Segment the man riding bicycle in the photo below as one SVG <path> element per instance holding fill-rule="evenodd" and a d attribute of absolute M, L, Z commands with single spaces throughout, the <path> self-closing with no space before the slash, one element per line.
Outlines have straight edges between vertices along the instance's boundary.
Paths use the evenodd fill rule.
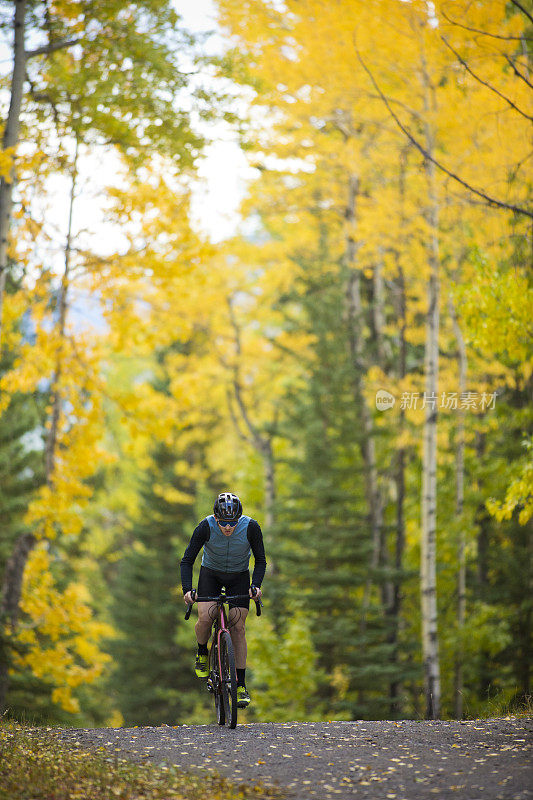
<path fill-rule="evenodd" d="M 203 552 L 198 584 L 198 596 L 218 596 L 224 587 L 228 595 L 245 595 L 259 599 L 261 595 L 260 587 L 265 573 L 266 561 L 262 533 L 258 522 L 242 513 L 242 503 L 233 492 L 222 492 L 214 503 L 213 513 L 201 521 L 195 529 L 181 561 L 181 579 L 185 604 L 193 604 L 192 585 L 193 565 L 201 547 Z M 251 698 L 246 688 L 245 678 L 247 649 L 245 626 L 250 600 L 229 601 L 229 624 L 235 655 L 238 688 L 237 692 L 238 708 L 248 707 Z M 210 615 L 211 602 L 198 602 L 198 620 L 195 627 L 198 646 L 195 664 L 196 675 L 201 678 L 207 678 L 209 674 L 207 645 L 211 634 L 212 619 Z M 249 560 L 252 552 L 255 560 L 251 584 L 249 572 Z"/>

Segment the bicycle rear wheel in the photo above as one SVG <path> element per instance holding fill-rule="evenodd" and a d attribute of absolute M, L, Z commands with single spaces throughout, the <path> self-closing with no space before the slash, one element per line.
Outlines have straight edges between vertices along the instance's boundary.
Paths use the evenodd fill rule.
<path fill-rule="evenodd" d="M 231 728 L 235 728 L 237 724 L 237 682 L 233 644 L 229 632 L 223 631 L 221 638 L 221 644 L 220 661 L 222 670 L 221 679 L 221 685 L 225 719 L 227 725 Z"/>

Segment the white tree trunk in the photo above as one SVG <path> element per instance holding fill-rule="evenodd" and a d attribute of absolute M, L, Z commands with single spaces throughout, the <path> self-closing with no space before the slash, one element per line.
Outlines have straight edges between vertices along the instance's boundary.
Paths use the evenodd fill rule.
<path fill-rule="evenodd" d="M 466 578 L 465 531 L 463 518 L 464 492 L 465 410 L 460 407 L 457 411 L 458 417 L 456 447 L 456 485 L 455 512 L 460 525 L 458 544 L 457 605 L 457 622 L 458 642 L 455 656 L 454 675 L 454 714 L 456 719 L 463 719 L 463 665 L 464 659 L 463 634 L 466 617 Z M 459 394 L 466 392 L 467 359 L 465 342 L 459 325 L 452 298 L 449 297 L 449 306 L 458 352 L 459 380 Z"/>
<path fill-rule="evenodd" d="M 428 301 L 425 354 L 425 414 L 423 444 L 421 515 L 421 560 L 420 579 L 422 626 L 422 643 L 425 685 L 426 714 L 429 719 L 439 719 L 441 701 L 436 573 L 437 521 L 437 404 L 439 356 L 438 343 L 439 339 L 440 263 L 438 234 L 439 226 L 439 208 L 436 185 L 435 166 L 432 160 L 426 160 L 426 171 L 428 186 L 428 202 L 427 219 L 430 231 L 428 260 L 429 264 Z M 429 78 L 423 56 L 422 61 L 422 77 L 426 120 L 434 109 Z M 428 152 L 433 156 L 435 148 L 433 130 L 427 121 L 425 133 Z"/>
<path fill-rule="evenodd" d="M 393 663 L 398 664 L 399 659 L 398 648 L 401 625 L 400 615 L 402 604 L 402 577 L 405 542 L 405 486 L 406 448 L 402 445 L 397 450 L 397 464 L 395 477 L 396 491 L 396 527 L 394 565 L 396 574 L 393 583 L 392 603 L 391 608 L 392 628 L 390 641 L 393 646 Z M 396 316 L 398 327 L 398 346 L 397 377 L 400 382 L 404 379 L 407 371 L 406 312 L 406 289 L 404 272 L 399 252 L 395 252 L 397 278 L 394 296 Z M 395 673 L 390 682 L 390 712 L 393 719 L 401 713 L 400 683 Z M 407 153 L 403 152 L 400 157 L 399 190 L 401 205 L 400 219 L 403 227 L 405 223 L 405 178 Z M 401 440 L 405 427 L 405 411 L 400 405 L 398 431 Z"/>
<path fill-rule="evenodd" d="M 13 63 L 10 103 L 2 143 L 3 150 L 14 147 L 18 142 L 26 60 L 25 43 L 25 30 L 26 0 L 16 0 L 14 18 Z M 6 564 L 2 585 L 0 612 L 0 626 L 9 625 L 11 632 L 15 630 L 18 617 L 23 574 L 28 555 L 35 544 L 35 538 L 32 533 L 21 534 L 15 543 L 13 551 Z M 9 180 L 0 179 L 0 351 L 2 339 L 3 303 L 7 276 L 8 256 L 8 238 L 11 225 L 13 185 L 16 172 L 12 170 Z M 4 711 L 9 682 L 9 669 L 10 657 L 8 640 L 4 638 L 0 646 L 0 714 Z"/>
<path fill-rule="evenodd" d="M 13 69 L 11 81 L 11 92 L 9 109 L 2 144 L 3 149 L 14 148 L 18 142 L 20 125 L 20 119 L 26 63 L 25 34 L 26 0 L 15 0 L 14 28 Z M 11 224 L 15 172 L 13 168 L 9 180 L 4 178 L 0 179 L 0 347 L 2 338 L 3 303 L 7 276 L 8 256 L 8 240 Z"/>
<path fill-rule="evenodd" d="M 73 235 L 72 231 L 73 213 L 76 196 L 78 169 L 79 141 L 77 137 L 75 148 L 71 178 L 71 189 L 69 201 L 69 209 L 65 250 L 64 269 L 58 296 L 58 319 L 57 323 L 58 337 L 58 346 L 56 358 L 56 366 L 52 382 L 52 417 L 46 445 L 45 458 L 45 474 L 48 485 L 52 486 L 57 444 L 57 436 L 61 410 L 61 395 L 60 384 L 64 366 L 62 354 L 66 327 L 66 322 L 68 307 L 68 296 L 70 277 Z"/>

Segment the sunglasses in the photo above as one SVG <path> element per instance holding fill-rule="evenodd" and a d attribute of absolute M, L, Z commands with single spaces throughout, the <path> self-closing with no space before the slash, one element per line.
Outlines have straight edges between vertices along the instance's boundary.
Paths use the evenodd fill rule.
<path fill-rule="evenodd" d="M 232 527 L 236 526 L 238 521 L 239 520 L 229 520 L 217 519 L 218 524 L 222 526 L 226 526 L 228 525 Z"/>

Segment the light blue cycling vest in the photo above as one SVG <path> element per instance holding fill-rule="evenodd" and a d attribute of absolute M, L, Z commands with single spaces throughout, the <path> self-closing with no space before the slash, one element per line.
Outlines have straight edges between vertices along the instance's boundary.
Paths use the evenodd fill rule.
<path fill-rule="evenodd" d="M 210 538 L 203 546 L 202 566 L 223 572 L 242 572 L 248 570 L 251 550 L 247 535 L 248 524 L 251 518 L 245 515 L 241 516 L 231 536 L 226 536 L 222 533 L 214 516 L 210 514 L 207 518 L 210 528 Z"/>

